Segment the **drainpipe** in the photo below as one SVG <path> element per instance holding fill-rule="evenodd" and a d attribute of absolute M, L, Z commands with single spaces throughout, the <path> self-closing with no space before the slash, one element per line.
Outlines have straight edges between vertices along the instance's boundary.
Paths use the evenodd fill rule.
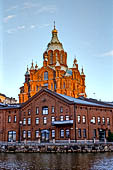
<path fill-rule="evenodd" d="M 88 130 L 88 141 L 89 139 L 89 122 L 90 124 L 89 117 L 89 111 L 88 113 L 89 110 L 87 106 L 87 118 Z"/>

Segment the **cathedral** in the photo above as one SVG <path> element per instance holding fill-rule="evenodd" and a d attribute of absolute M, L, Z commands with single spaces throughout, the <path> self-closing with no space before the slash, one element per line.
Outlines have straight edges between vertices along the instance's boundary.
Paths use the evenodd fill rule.
<path fill-rule="evenodd" d="M 48 43 L 46 51 L 43 54 L 43 65 L 40 69 L 37 64 L 34 66 L 33 60 L 30 69 L 27 66 L 27 70 L 25 74 L 25 79 L 24 86 L 20 87 L 19 102 L 20 103 L 26 102 L 29 98 L 36 94 L 41 88 L 45 86 L 46 87 L 52 91 L 69 96 L 76 98 L 82 96 L 86 97 L 85 88 L 85 75 L 82 67 L 81 73 L 78 68 L 77 59 L 75 58 L 73 62 L 73 67 L 69 68 L 67 64 L 67 52 L 65 52 L 62 43 L 59 41 L 58 36 L 58 32 L 56 28 L 54 23 L 54 28 L 52 31 L 52 37 L 50 42 Z"/>

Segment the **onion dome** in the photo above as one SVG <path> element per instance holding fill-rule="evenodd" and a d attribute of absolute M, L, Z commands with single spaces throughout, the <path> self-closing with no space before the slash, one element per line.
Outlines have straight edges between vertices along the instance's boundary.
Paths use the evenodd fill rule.
<path fill-rule="evenodd" d="M 73 68 L 76 68 L 77 62 L 77 60 L 75 56 L 73 63 Z"/>
<path fill-rule="evenodd" d="M 52 31 L 52 38 L 50 42 L 51 43 L 48 43 L 47 47 L 47 51 L 52 50 L 56 50 L 56 49 L 60 51 L 63 50 L 64 50 L 63 47 L 62 43 L 60 43 L 60 42 L 57 35 L 58 31 L 57 32 L 55 25 L 55 21 L 54 23 L 54 29 Z"/>
<path fill-rule="evenodd" d="M 30 70 L 34 70 L 34 64 L 32 59 L 31 67 Z"/>
<path fill-rule="evenodd" d="M 25 76 L 29 75 L 30 74 L 29 71 L 28 64 L 27 66 L 27 70 L 25 74 Z"/>
<path fill-rule="evenodd" d="M 38 66 L 36 61 L 35 70 L 38 70 Z"/>

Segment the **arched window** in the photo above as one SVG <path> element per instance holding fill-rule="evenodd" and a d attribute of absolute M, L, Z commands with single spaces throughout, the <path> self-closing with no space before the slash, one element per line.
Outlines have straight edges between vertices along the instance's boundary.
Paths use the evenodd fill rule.
<path fill-rule="evenodd" d="M 44 80 L 48 80 L 48 72 L 44 72 Z"/>
<path fill-rule="evenodd" d="M 53 52 L 51 52 L 50 55 L 50 64 L 53 64 Z"/>
<path fill-rule="evenodd" d="M 63 63 L 63 55 L 61 53 L 61 63 Z"/>
<path fill-rule="evenodd" d="M 51 90 L 53 90 L 53 83 L 51 83 Z"/>
<path fill-rule="evenodd" d="M 65 88 L 65 81 L 63 84 L 63 88 Z"/>

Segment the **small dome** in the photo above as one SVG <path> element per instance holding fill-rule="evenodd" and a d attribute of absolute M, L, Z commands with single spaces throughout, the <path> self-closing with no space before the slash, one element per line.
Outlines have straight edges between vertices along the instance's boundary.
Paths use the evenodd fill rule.
<path fill-rule="evenodd" d="M 52 33 L 58 33 L 58 32 L 55 28 L 54 30 L 53 28 Z"/>

